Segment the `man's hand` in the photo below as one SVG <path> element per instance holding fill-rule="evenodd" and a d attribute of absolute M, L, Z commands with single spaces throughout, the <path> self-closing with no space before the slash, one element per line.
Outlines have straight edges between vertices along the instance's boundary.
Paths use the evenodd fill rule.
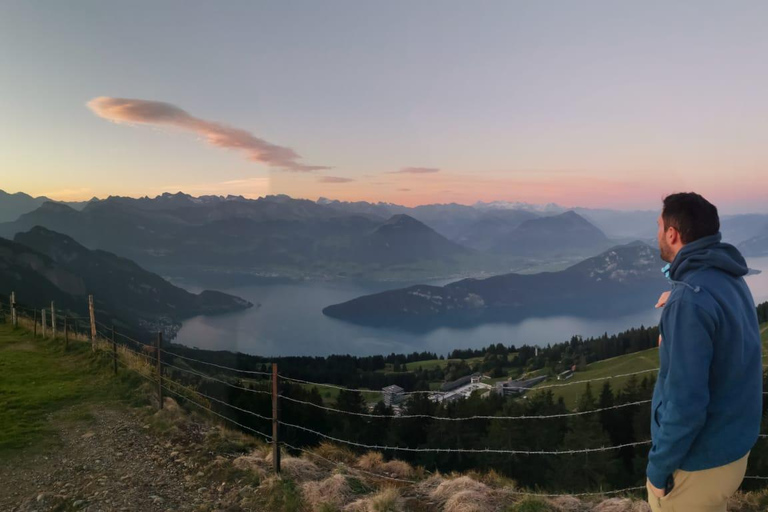
<path fill-rule="evenodd" d="M 663 498 L 666 494 L 665 490 L 654 487 L 650 480 L 647 480 L 647 485 L 650 490 L 655 496 L 659 498 Z"/>
<path fill-rule="evenodd" d="M 669 291 L 665 291 L 667 292 L 663 292 L 658 300 L 657 305 L 656 303 L 655 308 L 659 308 L 663 307 L 666 303 L 668 299 L 671 292 Z"/>

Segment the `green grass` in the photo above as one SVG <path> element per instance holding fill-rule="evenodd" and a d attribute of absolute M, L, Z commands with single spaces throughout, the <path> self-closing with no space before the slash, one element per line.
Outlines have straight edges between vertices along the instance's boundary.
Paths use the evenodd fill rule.
<path fill-rule="evenodd" d="M 577 382 L 653 369 L 659 367 L 658 349 L 654 348 L 593 363 L 587 366 L 586 371 L 576 372 L 572 378 L 566 381 L 548 380 L 540 385 L 544 386 L 558 384 L 569 384 L 561 388 L 551 388 L 556 397 L 562 396 L 568 408 L 575 407 L 579 398 L 584 393 L 587 383 L 579 384 Z M 614 392 L 623 387 L 630 377 L 611 378 L 609 381 Z M 591 383 L 593 395 L 597 398 L 604 381 Z M 642 374 L 637 376 L 639 382 L 647 374 Z M 649 371 L 648 376 L 654 375 Z"/>
<path fill-rule="evenodd" d="M 104 355 L 94 355 L 87 343 L 70 343 L 69 351 L 64 352 L 62 341 L 35 339 L 28 331 L 13 328 L 6 324 L 0 324 L 0 456 L 25 448 L 42 447 L 55 441 L 52 415 L 57 415 L 54 422 L 79 421 L 90 419 L 90 406 L 99 403 L 120 401 L 137 403 L 141 400 L 134 390 L 139 386 L 141 378 L 123 370 L 119 379 L 113 376 L 110 363 Z"/>
<path fill-rule="evenodd" d="M 336 405 L 338 396 L 340 390 L 336 388 L 306 384 L 301 384 L 306 390 L 310 391 L 313 387 L 317 389 L 326 405 Z M 383 399 L 383 395 L 381 392 L 361 391 L 363 397 L 369 405 L 374 405 Z"/>
<path fill-rule="evenodd" d="M 507 509 L 510 512 L 550 512 L 556 510 L 550 505 L 544 501 L 539 500 L 535 498 L 527 498 L 522 501 Z"/>
<path fill-rule="evenodd" d="M 462 359 L 434 359 L 430 360 L 418 361 L 406 363 L 406 369 L 410 371 L 416 370 L 420 367 L 424 370 L 431 370 L 435 368 L 445 368 L 450 363 L 457 363 L 463 360 Z M 470 366 L 483 362 L 484 356 L 480 356 L 478 357 L 463 359 Z M 508 360 L 512 360 L 518 355 L 514 353 L 508 355 Z"/>
<path fill-rule="evenodd" d="M 573 378 L 564 382 L 553 380 L 546 381 L 537 387 L 566 383 L 570 385 L 560 388 L 550 388 L 557 397 L 562 396 L 568 408 L 574 408 L 586 388 L 586 384 L 572 384 L 582 381 L 636 372 L 659 367 L 659 361 L 658 348 L 654 348 L 643 351 L 601 361 L 588 365 L 585 371 L 575 373 Z M 768 324 L 762 324 L 761 329 L 761 337 L 763 345 L 763 363 L 768 365 Z M 630 377 L 612 378 L 609 381 L 614 392 L 622 388 Z M 593 395 L 597 398 L 604 381 L 592 382 Z M 641 374 L 637 376 L 639 381 L 647 374 Z M 648 372 L 649 376 L 654 374 Z M 534 386 L 532 393 L 536 390 Z"/>

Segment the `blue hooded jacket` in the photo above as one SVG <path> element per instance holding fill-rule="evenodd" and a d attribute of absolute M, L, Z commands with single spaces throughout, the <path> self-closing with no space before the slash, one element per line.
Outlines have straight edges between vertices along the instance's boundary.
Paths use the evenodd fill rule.
<path fill-rule="evenodd" d="M 661 317 L 660 370 L 653 394 L 651 422 L 652 445 L 646 474 L 653 486 L 664 489 L 674 470 L 697 471 L 721 466 L 739 459 L 748 453 L 758 438 L 762 412 L 762 355 L 759 328 L 753 297 L 743 277 L 748 271 L 745 259 L 734 246 L 722 242 L 719 233 L 687 244 L 679 251 L 668 270 L 673 287 Z"/>

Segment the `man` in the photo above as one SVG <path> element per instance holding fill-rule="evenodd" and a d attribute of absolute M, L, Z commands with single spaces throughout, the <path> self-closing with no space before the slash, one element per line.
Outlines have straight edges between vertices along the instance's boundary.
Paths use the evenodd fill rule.
<path fill-rule="evenodd" d="M 749 272 L 745 260 L 735 247 L 721 242 L 720 225 L 716 207 L 696 193 L 680 193 L 665 197 L 658 223 L 658 240 L 662 259 L 670 263 L 664 270 L 673 286 L 663 310 L 660 325 L 660 369 L 652 400 L 651 431 L 652 442 L 647 469 L 647 491 L 652 511 L 701 512 L 720 512 L 726 510 L 726 503 L 739 487 L 745 475 L 748 455 L 758 436 L 762 411 L 762 373 L 760 336 L 754 301 L 743 276 Z"/>

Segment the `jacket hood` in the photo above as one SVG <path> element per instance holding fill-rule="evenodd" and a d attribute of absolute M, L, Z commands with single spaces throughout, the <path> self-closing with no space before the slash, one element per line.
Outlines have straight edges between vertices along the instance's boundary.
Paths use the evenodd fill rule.
<path fill-rule="evenodd" d="M 716 268 L 738 277 L 746 275 L 749 271 L 746 261 L 737 248 L 730 244 L 722 243 L 722 235 L 718 232 L 717 234 L 705 237 L 685 245 L 678 253 L 670 266 L 669 273 L 671 279 L 677 281 L 682 280 L 686 274 L 707 267 Z"/>

